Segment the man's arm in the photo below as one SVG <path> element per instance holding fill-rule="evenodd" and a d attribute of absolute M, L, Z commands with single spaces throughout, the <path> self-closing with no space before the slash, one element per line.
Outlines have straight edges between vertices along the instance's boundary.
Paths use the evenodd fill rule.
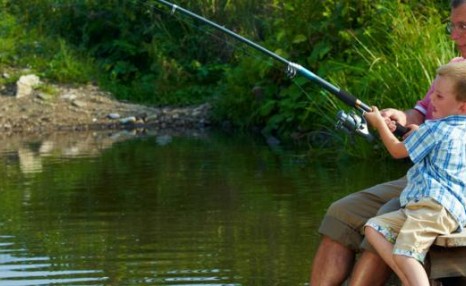
<path fill-rule="evenodd" d="M 425 120 L 425 115 L 416 109 L 409 109 L 404 112 L 406 116 L 406 121 L 405 125 L 413 125 L 411 124 L 417 125 L 421 125 Z"/>

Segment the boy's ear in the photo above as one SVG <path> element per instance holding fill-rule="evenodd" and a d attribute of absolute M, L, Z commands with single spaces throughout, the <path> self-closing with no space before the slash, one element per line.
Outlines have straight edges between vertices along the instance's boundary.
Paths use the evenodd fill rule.
<path fill-rule="evenodd" d="M 461 113 L 466 114 L 466 102 L 462 102 L 460 105 L 460 108 L 459 109 Z"/>

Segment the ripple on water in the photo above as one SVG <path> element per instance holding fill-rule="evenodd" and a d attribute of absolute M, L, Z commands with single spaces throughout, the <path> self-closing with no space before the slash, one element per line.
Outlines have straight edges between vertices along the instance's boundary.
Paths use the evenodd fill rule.
<path fill-rule="evenodd" d="M 52 264 L 49 257 L 41 256 L 31 257 L 27 250 L 22 248 L 15 248 L 15 244 L 8 240 L 14 240 L 14 236 L 0 236 L 0 286 L 21 286 L 44 285 L 100 285 L 108 278 L 102 277 L 102 271 L 96 270 L 58 270 Z"/>

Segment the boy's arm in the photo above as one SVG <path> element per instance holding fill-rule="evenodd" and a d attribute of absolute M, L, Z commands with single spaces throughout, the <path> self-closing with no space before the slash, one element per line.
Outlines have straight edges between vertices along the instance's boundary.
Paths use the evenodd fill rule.
<path fill-rule="evenodd" d="M 400 158 L 404 158 L 408 157 L 408 152 L 404 144 L 398 140 L 385 123 L 377 128 L 379 134 L 382 141 L 386 147 L 388 151 L 392 156 L 393 157 L 398 159 Z"/>

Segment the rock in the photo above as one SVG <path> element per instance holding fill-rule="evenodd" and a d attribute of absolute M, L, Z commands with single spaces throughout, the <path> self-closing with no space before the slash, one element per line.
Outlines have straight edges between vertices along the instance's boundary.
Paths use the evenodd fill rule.
<path fill-rule="evenodd" d="M 266 141 L 269 146 L 276 146 L 280 145 L 280 140 L 275 137 L 271 135 L 270 135 L 266 137 Z"/>
<path fill-rule="evenodd" d="M 132 116 L 131 116 L 129 117 L 128 117 L 120 119 L 120 123 L 123 124 L 131 124 L 136 122 L 136 117 Z"/>
<path fill-rule="evenodd" d="M 158 145 L 163 146 L 167 145 L 172 142 L 172 136 L 168 135 L 161 135 L 156 137 L 156 141 Z"/>
<path fill-rule="evenodd" d="M 107 118 L 110 119 L 119 119 L 121 117 L 120 114 L 116 113 L 111 113 L 107 115 Z"/>
<path fill-rule="evenodd" d="M 141 113 L 137 115 L 136 116 L 136 120 L 140 122 L 145 122 L 148 116 L 147 113 L 143 112 L 145 113 Z"/>
<path fill-rule="evenodd" d="M 147 121 L 145 122 L 156 122 L 158 119 L 158 115 L 156 114 L 153 114 L 149 115 L 148 118 L 147 116 L 145 120 Z"/>
<path fill-rule="evenodd" d="M 41 100 L 43 101 L 47 100 L 50 96 L 46 94 L 42 93 L 38 93 L 36 97 Z"/>
<path fill-rule="evenodd" d="M 63 95 L 59 98 L 66 100 L 71 100 L 71 101 L 76 99 L 78 97 L 74 94 L 70 94 L 68 93 Z"/>
<path fill-rule="evenodd" d="M 80 108 L 85 108 L 87 106 L 86 102 L 81 101 L 77 100 L 73 100 L 72 103 L 73 106 Z"/>
<path fill-rule="evenodd" d="M 16 98 L 26 97 L 27 96 L 31 96 L 35 88 L 40 84 L 40 80 L 38 76 L 34 75 L 25 75 L 20 77 L 20 78 L 17 82 L 17 87 Z"/>

